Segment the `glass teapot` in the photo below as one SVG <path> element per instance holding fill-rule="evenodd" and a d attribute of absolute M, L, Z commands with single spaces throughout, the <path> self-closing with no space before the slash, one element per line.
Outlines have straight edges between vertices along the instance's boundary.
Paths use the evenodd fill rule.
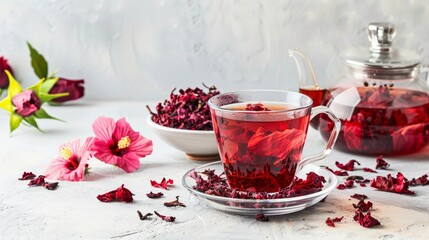
<path fill-rule="evenodd" d="M 428 66 L 421 63 L 422 58 L 414 52 L 407 50 L 397 50 L 392 47 L 392 41 L 396 33 L 393 25 L 388 23 L 370 23 L 368 27 L 368 33 L 371 46 L 368 52 L 351 52 L 347 54 L 345 64 L 347 71 L 341 82 L 334 86 L 322 88 L 318 83 L 310 63 L 303 53 L 295 49 L 289 50 L 289 54 L 297 64 L 300 83 L 300 92 L 305 94 L 312 98 L 315 106 L 324 105 L 332 109 L 342 122 L 342 128 L 335 147 L 340 150 L 363 154 L 380 155 L 398 155 L 407 154 L 419 151 L 429 143 L 429 90 L 427 82 L 428 73 L 425 79 L 420 78 L 421 73 L 428 72 Z M 334 125 L 328 118 L 323 116 L 311 123 L 314 128 L 318 129 L 323 137 L 327 140 Z"/>

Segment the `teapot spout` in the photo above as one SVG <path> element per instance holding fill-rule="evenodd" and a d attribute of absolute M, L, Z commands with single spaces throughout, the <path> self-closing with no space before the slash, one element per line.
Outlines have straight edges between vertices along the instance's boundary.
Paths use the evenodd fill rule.
<path fill-rule="evenodd" d="M 318 83 L 312 66 L 309 60 L 300 50 L 296 49 L 289 49 L 288 52 L 290 57 L 294 59 L 297 66 L 299 81 L 299 88 L 302 89 L 308 89 L 319 90 L 320 88 Z"/>

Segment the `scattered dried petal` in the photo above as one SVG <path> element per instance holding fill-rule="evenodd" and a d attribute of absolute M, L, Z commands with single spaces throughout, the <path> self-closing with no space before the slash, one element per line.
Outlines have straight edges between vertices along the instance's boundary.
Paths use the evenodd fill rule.
<path fill-rule="evenodd" d="M 328 226 L 335 227 L 335 222 L 341 222 L 343 218 L 343 215 L 342 217 L 338 218 L 340 217 L 336 217 L 332 219 L 329 217 L 327 218 L 325 222 Z"/>
<path fill-rule="evenodd" d="M 429 184 L 428 178 L 428 174 L 425 174 L 420 177 L 416 179 L 414 177 L 410 182 L 410 186 L 414 186 L 421 185 L 423 186 Z"/>
<path fill-rule="evenodd" d="M 337 187 L 337 189 L 342 190 L 346 189 L 346 188 L 345 184 L 339 184 Z"/>
<path fill-rule="evenodd" d="M 50 183 L 49 182 L 45 182 L 44 187 L 49 190 L 55 190 L 58 186 L 59 183 L 58 182 L 54 182 Z"/>
<path fill-rule="evenodd" d="M 362 182 L 363 183 L 359 183 L 360 186 L 362 187 L 366 187 L 366 184 Z"/>
<path fill-rule="evenodd" d="M 350 176 L 346 177 L 346 180 L 363 180 L 365 179 L 361 176 L 355 175 Z"/>
<path fill-rule="evenodd" d="M 167 190 L 168 190 L 168 185 L 170 185 L 174 183 L 175 182 L 171 179 L 166 180 L 165 176 L 161 181 L 162 182 L 158 183 L 155 181 L 154 180 L 150 180 L 152 186 L 155 187 L 159 188 L 163 188 Z"/>
<path fill-rule="evenodd" d="M 163 220 L 167 222 L 174 222 L 176 218 L 172 216 L 168 216 L 162 215 L 155 211 L 154 212 L 155 214 Z"/>
<path fill-rule="evenodd" d="M 378 156 L 376 159 L 376 167 L 374 168 L 379 169 L 386 169 L 391 165 L 387 163 L 383 158 L 383 156 Z"/>
<path fill-rule="evenodd" d="M 151 191 L 151 192 L 146 194 L 148 198 L 159 198 L 163 196 L 164 194 L 162 192 L 154 193 Z"/>
<path fill-rule="evenodd" d="M 341 171 L 337 170 L 335 171 L 326 166 L 324 167 L 329 171 L 333 173 L 337 176 L 348 176 L 348 175 L 347 171 Z"/>
<path fill-rule="evenodd" d="M 368 168 L 364 167 L 366 168 L 361 169 L 365 172 L 377 173 L 378 172 L 372 169 Z"/>
<path fill-rule="evenodd" d="M 23 173 L 21 178 L 18 178 L 18 180 L 28 180 L 33 179 L 37 176 L 31 172 L 27 172 L 23 171 L 25 172 Z"/>
<path fill-rule="evenodd" d="M 352 180 L 346 180 L 344 183 L 344 185 L 348 188 L 352 188 L 354 185 L 354 181 Z"/>
<path fill-rule="evenodd" d="M 45 183 L 45 177 L 44 175 L 40 175 L 35 179 L 31 180 L 28 184 L 28 186 L 43 186 Z"/>
<path fill-rule="evenodd" d="M 359 222 L 360 225 L 366 228 L 370 228 L 374 226 L 380 225 L 380 222 L 376 219 L 372 217 L 370 212 L 366 213 L 366 215 L 363 215 L 362 211 L 358 210 L 359 211 L 356 211 L 354 218 L 355 221 Z"/>
<path fill-rule="evenodd" d="M 396 178 L 392 177 L 391 174 L 388 174 L 387 177 L 377 176 L 375 179 L 371 180 L 370 186 L 378 189 L 384 191 L 392 192 L 396 193 L 413 195 L 416 193 L 415 192 L 408 190 L 410 183 L 402 174 L 402 173 L 398 172 Z"/>
<path fill-rule="evenodd" d="M 263 214 L 257 214 L 256 216 L 256 220 L 259 221 L 269 221 L 269 217 Z"/>
<path fill-rule="evenodd" d="M 355 163 L 359 165 L 361 164 L 357 161 L 353 159 L 351 160 L 345 164 L 342 164 L 337 161 L 335 163 L 337 167 L 343 170 L 349 171 L 353 171 L 354 169 L 354 165 Z"/>
<path fill-rule="evenodd" d="M 141 220 L 145 220 L 149 218 L 147 217 L 154 215 L 151 213 L 146 213 L 144 216 L 138 209 L 137 211 L 138 215 L 140 219 Z"/>
<path fill-rule="evenodd" d="M 356 194 L 352 195 L 349 197 L 354 198 L 359 200 L 363 199 L 367 199 L 368 197 L 366 195 L 362 194 Z"/>
<path fill-rule="evenodd" d="M 372 202 L 368 201 L 369 202 L 365 203 L 364 199 L 359 199 L 361 200 L 357 203 L 359 204 L 352 204 L 355 209 L 359 209 L 360 211 L 365 212 L 371 209 L 372 209 L 373 205 Z"/>
<path fill-rule="evenodd" d="M 186 205 L 180 202 L 179 201 L 179 196 L 176 196 L 176 200 L 170 202 L 166 202 L 165 201 L 164 206 L 169 207 L 178 207 L 176 206 L 186 207 Z"/>
<path fill-rule="evenodd" d="M 128 203 L 133 201 L 133 197 L 132 196 L 134 195 L 131 191 L 124 187 L 124 184 L 122 184 L 118 189 L 108 192 L 104 194 L 98 195 L 97 198 L 99 201 L 103 202 L 122 201 Z"/>

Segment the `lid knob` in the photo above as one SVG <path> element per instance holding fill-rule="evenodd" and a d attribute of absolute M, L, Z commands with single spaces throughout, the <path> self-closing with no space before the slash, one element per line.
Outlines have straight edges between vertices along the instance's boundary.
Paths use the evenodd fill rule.
<path fill-rule="evenodd" d="M 378 22 L 380 23 L 370 23 L 368 26 L 368 36 L 370 43 L 371 41 L 371 46 L 370 50 L 375 53 L 383 53 L 390 52 L 393 38 L 395 37 L 396 33 L 396 31 L 393 24 L 387 23 L 382 23 Z"/>

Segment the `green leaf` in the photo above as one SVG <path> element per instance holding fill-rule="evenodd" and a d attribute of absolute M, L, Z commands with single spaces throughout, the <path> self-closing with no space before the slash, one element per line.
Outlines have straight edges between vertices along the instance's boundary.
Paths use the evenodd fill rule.
<path fill-rule="evenodd" d="M 67 96 L 70 94 L 68 93 L 63 93 L 53 94 L 41 93 L 39 96 L 40 99 L 42 103 L 51 101 L 52 100 L 56 98 L 61 97 Z"/>
<path fill-rule="evenodd" d="M 31 64 L 36 75 L 40 78 L 47 78 L 48 76 L 48 65 L 45 59 L 42 55 L 38 53 L 38 51 L 33 48 L 29 42 L 27 42 L 28 47 L 29 47 L 31 59 Z"/>
<path fill-rule="evenodd" d="M 61 121 L 65 122 L 63 120 L 56 118 L 48 114 L 44 109 L 40 108 L 36 113 L 35 111 L 34 117 L 41 119 L 52 119 L 60 121 Z"/>
<path fill-rule="evenodd" d="M 29 117 L 25 117 L 24 120 L 24 121 L 28 123 L 40 131 L 43 132 L 40 128 L 39 128 L 34 116 L 27 116 Z"/>
<path fill-rule="evenodd" d="M 32 86 L 31 86 L 26 89 L 33 90 L 38 96 L 40 93 L 40 92 L 42 84 L 45 80 L 43 77 L 42 79 L 40 79 L 37 83 Z"/>
<path fill-rule="evenodd" d="M 40 91 L 42 93 L 48 93 L 58 80 L 60 78 L 56 77 L 58 78 L 49 78 L 44 81 L 41 86 Z"/>
<path fill-rule="evenodd" d="M 0 101 L 0 108 L 2 108 L 10 113 L 14 112 L 13 111 L 13 106 L 10 98 L 9 96 Z"/>
<path fill-rule="evenodd" d="M 12 113 L 10 119 L 10 133 L 11 133 L 17 128 L 18 128 L 23 119 L 22 116 L 18 115 L 19 114 Z"/>
<path fill-rule="evenodd" d="M 8 70 L 5 71 L 9 79 L 9 84 L 8 95 L 10 98 L 11 99 L 16 95 L 22 92 L 22 89 L 20 85 Z"/>

